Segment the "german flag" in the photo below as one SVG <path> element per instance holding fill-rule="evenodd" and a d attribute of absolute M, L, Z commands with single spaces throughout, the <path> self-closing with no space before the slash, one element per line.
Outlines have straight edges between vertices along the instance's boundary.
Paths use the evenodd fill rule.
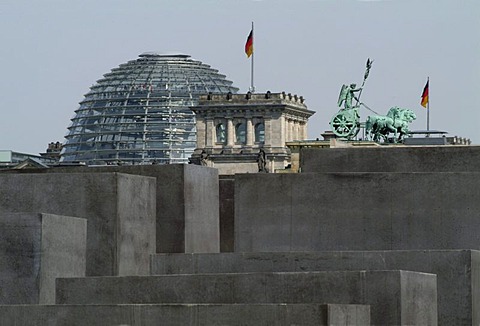
<path fill-rule="evenodd" d="M 252 29 L 247 38 L 247 40 L 245 46 L 245 52 L 248 59 L 253 53 L 253 29 Z"/>
<path fill-rule="evenodd" d="M 426 108 L 429 101 L 429 80 L 427 80 L 427 82 L 424 88 L 421 98 L 421 105 Z"/>

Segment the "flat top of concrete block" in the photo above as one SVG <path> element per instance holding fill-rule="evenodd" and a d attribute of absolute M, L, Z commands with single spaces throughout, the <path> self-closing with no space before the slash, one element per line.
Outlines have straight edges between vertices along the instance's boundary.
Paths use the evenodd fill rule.
<path fill-rule="evenodd" d="M 86 223 L 87 219 L 79 217 L 63 215 L 53 214 L 38 212 L 0 212 L 0 225 L 6 223 L 16 223 L 14 224 L 20 223 L 24 224 L 29 222 L 42 220 L 43 218 L 68 220 L 71 221 L 82 222 Z"/>
<path fill-rule="evenodd" d="M 186 274 L 166 274 L 158 275 L 136 276 L 100 276 L 80 277 L 58 278 L 73 281 L 78 280 L 82 281 L 95 280 L 101 280 L 105 281 L 112 280 L 125 280 L 133 282 L 136 280 L 148 279 L 152 280 L 157 279 L 181 277 L 206 277 L 210 278 L 221 277 L 249 276 L 260 275 L 317 275 L 340 274 L 347 274 L 351 275 L 362 274 L 409 274 L 422 275 L 436 277 L 436 274 L 403 270 L 350 270 L 346 271 L 325 271 L 277 272 L 246 272 L 224 273 L 208 273 Z"/>
<path fill-rule="evenodd" d="M 326 302 L 327 303 L 137 303 L 133 304 L 129 303 L 109 304 L 60 304 L 62 305 L 54 304 L 35 304 L 34 306 L 39 308 L 44 307 L 58 308 L 59 307 L 126 307 L 131 306 L 154 307 L 160 306 L 171 307 L 194 306 L 248 306 L 252 305 L 259 306 L 299 306 L 297 307 L 306 306 L 326 306 L 333 305 L 337 306 L 339 305 L 343 306 L 356 307 L 368 307 L 371 305 L 357 304 L 342 304 L 334 303 L 334 304 Z M 28 304 L 10 304 L 8 305 L 0 305 L 0 309 L 3 308 L 8 308 L 23 307 L 30 308 L 34 305 Z"/>
<path fill-rule="evenodd" d="M 312 148 L 302 148 L 300 156 L 300 164 L 303 172 L 324 172 L 373 171 L 402 171 L 406 172 L 421 171 L 480 171 L 480 146 L 457 146 L 450 145 L 446 146 L 389 146 L 369 147 L 335 148 L 316 149 Z"/>
<path fill-rule="evenodd" d="M 133 174 L 129 173 L 125 173 L 117 171 L 108 171 L 96 172 L 92 170 L 91 172 L 85 171 L 87 172 L 75 171 L 73 169 L 71 173 L 46 174 L 44 173 L 29 173 L 7 174 L 0 174 L 0 177 L 15 177 L 20 176 L 29 177 L 36 176 L 45 178 L 49 178 L 67 176 L 80 176 L 91 175 L 96 177 L 103 176 L 115 176 L 119 175 L 124 176 L 130 176 Z"/>
<path fill-rule="evenodd" d="M 113 165 L 77 166 L 56 166 L 46 169 L 3 170 L 0 170 L 0 172 L 10 172 L 8 174 L 32 174 L 57 173 L 87 173 L 91 172 L 100 173 L 106 173 L 117 172 L 129 174 L 135 174 L 139 172 L 141 174 L 146 172 L 149 173 L 157 171 L 175 171 L 188 169 L 193 170 L 202 169 L 216 171 L 217 169 L 210 167 L 202 166 L 191 164 L 159 164 L 157 165 L 123 165 L 119 166 Z"/>
<path fill-rule="evenodd" d="M 357 254 L 361 255 L 367 253 L 406 253 L 413 252 L 436 253 L 465 252 L 476 252 L 480 253 L 480 250 L 470 249 L 434 249 L 430 250 L 370 250 L 366 251 L 358 250 L 349 250 L 327 251 L 284 251 L 262 252 L 236 252 L 214 253 L 157 253 L 152 255 L 152 259 L 156 256 L 181 256 L 185 257 L 189 256 L 193 257 L 200 256 L 210 256 L 214 255 L 221 256 L 219 255 L 228 256 L 267 256 L 294 256 L 298 255 L 307 256 L 315 256 L 329 254 L 340 254 L 344 253 L 349 254 Z"/>

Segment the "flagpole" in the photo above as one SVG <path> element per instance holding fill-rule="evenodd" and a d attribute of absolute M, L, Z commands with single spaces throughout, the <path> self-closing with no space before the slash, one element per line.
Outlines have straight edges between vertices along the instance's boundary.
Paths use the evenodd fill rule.
<path fill-rule="evenodd" d="M 428 93 L 427 111 L 427 131 L 429 131 L 429 116 L 430 108 L 429 110 L 430 98 L 430 92 L 429 77 L 427 77 Z"/>
<path fill-rule="evenodd" d="M 253 94 L 255 92 L 254 81 L 254 59 L 255 51 L 253 48 L 251 59 L 251 85 L 250 90 Z M 252 20 L 252 34 L 253 44 L 254 42 L 254 23 Z"/>

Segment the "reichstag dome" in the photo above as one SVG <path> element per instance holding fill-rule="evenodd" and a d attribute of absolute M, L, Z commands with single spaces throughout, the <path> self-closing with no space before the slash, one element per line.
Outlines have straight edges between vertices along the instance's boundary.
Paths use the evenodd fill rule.
<path fill-rule="evenodd" d="M 84 162 L 91 165 L 118 164 L 187 163 L 196 145 L 195 117 L 189 107 L 197 104 L 199 95 L 210 93 L 235 93 L 239 90 L 226 77 L 208 65 L 182 54 L 168 55 L 153 53 L 142 53 L 138 59 L 129 61 L 112 70 L 90 88 L 71 121 L 61 155 L 61 162 Z"/>

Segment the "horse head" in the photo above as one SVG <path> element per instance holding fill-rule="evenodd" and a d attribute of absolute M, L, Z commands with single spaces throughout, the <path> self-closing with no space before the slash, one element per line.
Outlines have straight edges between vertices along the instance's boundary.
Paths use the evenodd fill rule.
<path fill-rule="evenodd" d="M 403 117 L 405 121 L 412 122 L 414 120 L 416 120 L 416 115 L 412 110 L 408 109 L 404 109 Z"/>
<path fill-rule="evenodd" d="M 397 107 L 391 107 L 386 116 L 391 118 L 392 119 L 398 118 L 398 117 L 400 113 L 401 109 Z"/>

